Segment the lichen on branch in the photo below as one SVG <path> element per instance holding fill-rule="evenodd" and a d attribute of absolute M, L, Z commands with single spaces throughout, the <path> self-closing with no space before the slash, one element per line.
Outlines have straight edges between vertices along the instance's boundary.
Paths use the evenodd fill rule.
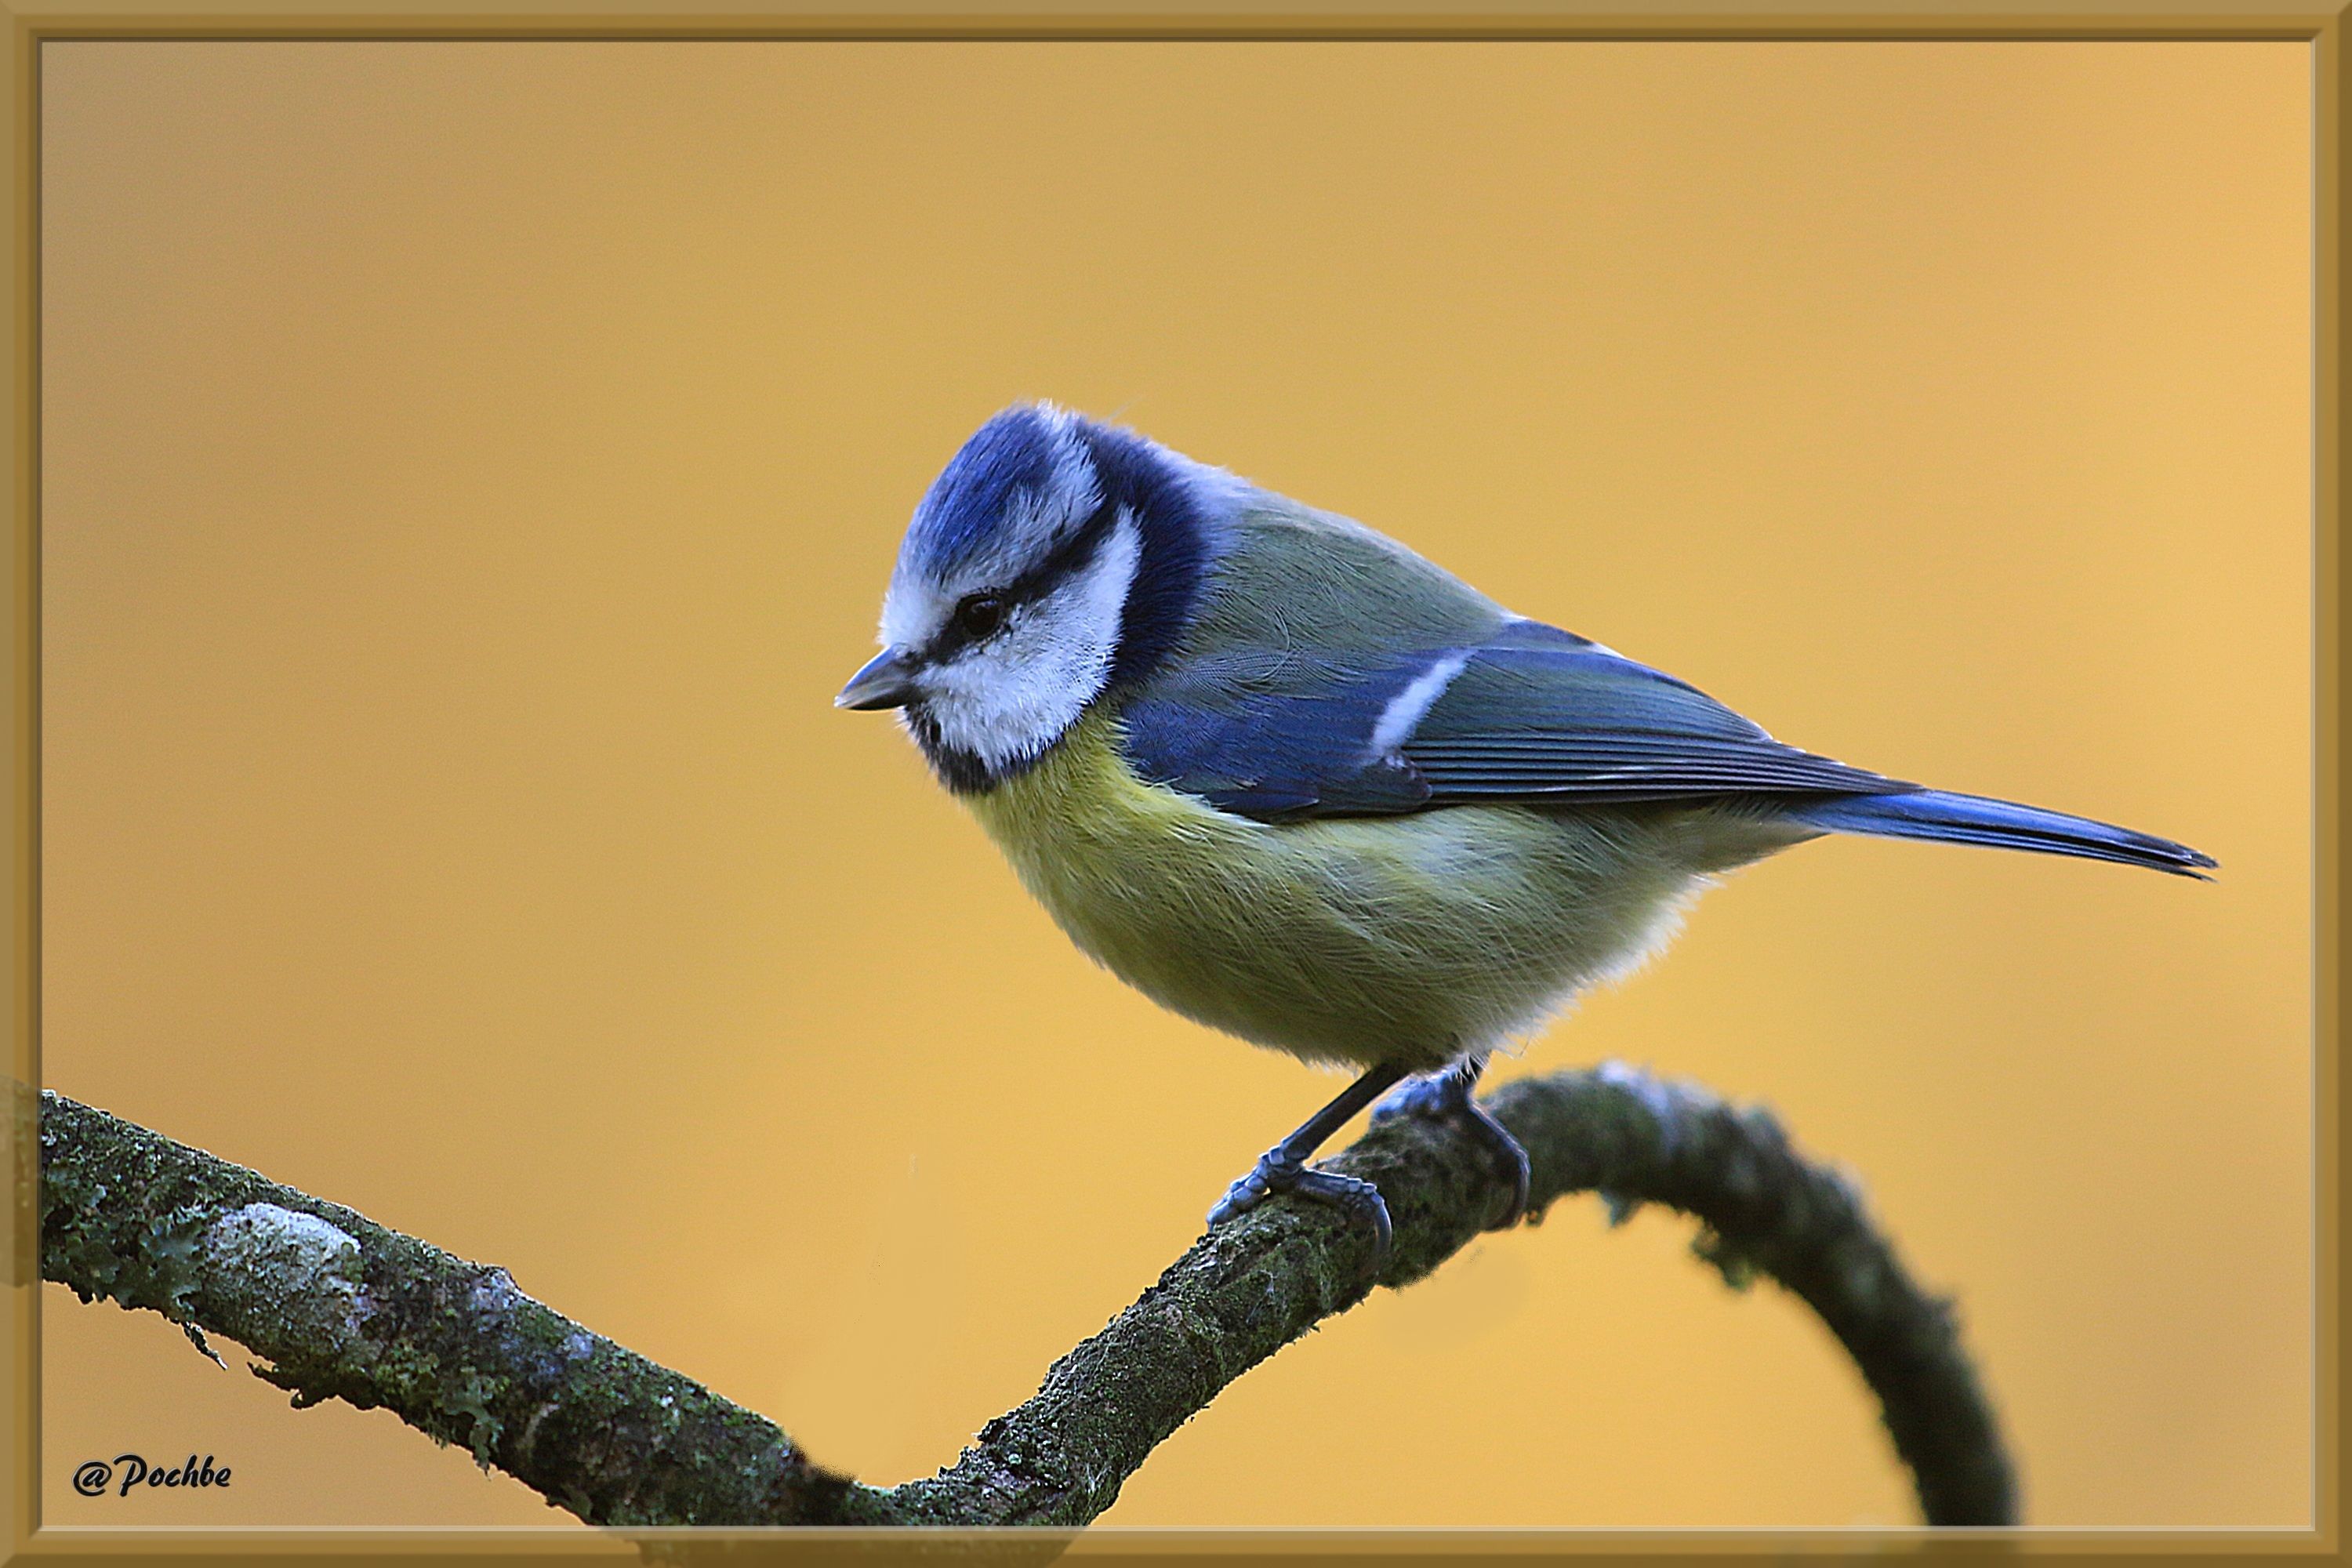
<path fill-rule="evenodd" d="M 524 1295 L 501 1268 L 482 1267 L 62 1096 L 44 1092 L 40 1112 L 42 1274 L 88 1300 L 103 1297 L 236 1340 L 272 1364 L 256 1370 L 306 1405 L 339 1397 L 362 1408 L 384 1407 L 436 1440 L 462 1446 L 587 1521 L 619 1525 L 832 1521 L 851 1483 L 813 1466 L 775 1425 L 578 1325 Z"/>
<path fill-rule="evenodd" d="M 814 1466 L 774 1424 L 575 1324 L 523 1294 L 509 1278 L 75 1101 L 44 1092 L 40 1122 L 42 1274 L 89 1300 L 104 1297 L 237 1340 L 271 1363 L 260 1373 L 306 1405 L 331 1397 L 388 1410 L 440 1441 L 457 1443 L 592 1523 L 629 1526 L 824 1524 L 1081 1526 L 1100 1515 L 1154 1447 L 1250 1367 L 1364 1297 L 1372 1259 L 1369 1230 L 1331 1209 L 1276 1200 L 1198 1240 L 1132 1305 L 1052 1366 L 1035 1397 L 994 1420 L 948 1469 L 888 1489 L 866 1487 Z M 2014 1473 L 1948 1302 L 1918 1289 L 1870 1219 L 1852 1180 L 1799 1156 L 1769 1114 L 1614 1065 L 1514 1081 L 1483 1101 L 1530 1153 L 1532 1215 L 1570 1194 L 1600 1193 L 1616 1218 L 1652 1202 L 1699 1218 L 1698 1252 L 1737 1287 L 1758 1276 L 1777 1279 L 1816 1310 L 1862 1369 L 1931 1524 L 2006 1524 L 2016 1521 Z M 1401 1288 L 1458 1252 L 1507 1201 L 1479 1142 L 1443 1121 L 1386 1120 L 1328 1166 L 1377 1183 L 1394 1219 L 1394 1243 L 1378 1283 Z"/>

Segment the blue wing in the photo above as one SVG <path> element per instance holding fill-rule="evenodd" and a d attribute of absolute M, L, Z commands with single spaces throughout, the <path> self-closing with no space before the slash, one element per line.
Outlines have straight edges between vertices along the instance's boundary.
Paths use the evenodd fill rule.
<path fill-rule="evenodd" d="M 1324 815 L 1406 813 L 1431 803 L 1427 782 L 1400 758 L 1374 756 L 1369 745 L 1380 716 L 1429 663 L 1429 656 L 1315 657 L 1275 650 L 1247 649 L 1186 660 L 1182 668 L 1154 679 L 1121 710 L 1125 751 L 1138 774 L 1205 799 L 1223 810 L 1263 820 Z"/>
<path fill-rule="evenodd" d="M 1257 820 L 1392 813 L 1472 802 L 1576 805 L 1759 794 L 1803 797 L 1902 793 L 1918 788 L 1787 746 L 1695 688 L 1557 628 L 1511 620 L 1480 641 L 1462 646 L 1329 654 L 1248 647 L 1188 659 L 1150 684 L 1123 710 L 1127 754 L 1139 773 Z"/>

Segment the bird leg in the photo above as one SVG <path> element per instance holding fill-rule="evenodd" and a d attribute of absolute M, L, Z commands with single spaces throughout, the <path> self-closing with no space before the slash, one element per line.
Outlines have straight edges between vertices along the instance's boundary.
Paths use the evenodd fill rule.
<path fill-rule="evenodd" d="M 1490 1229 L 1503 1229 L 1517 1225 L 1526 1213 L 1529 1195 L 1530 1168 L 1528 1154 L 1517 1140 L 1475 1100 L 1474 1091 L 1487 1061 L 1484 1056 L 1466 1057 L 1441 1074 L 1412 1082 L 1381 1102 L 1372 1113 L 1375 1122 L 1405 1114 L 1451 1121 L 1466 1127 L 1501 1163 L 1512 1187 L 1512 1197 L 1504 1215 Z"/>
<path fill-rule="evenodd" d="M 1256 1207 L 1273 1194 L 1291 1193 L 1363 1214 L 1371 1222 L 1375 1234 L 1374 1275 L 1385 1265 L 1391 1239 L 1391 1222 L 1384 1201 L 1373 1183 L 1307 1167 L 1306 1161 L 1357 1113 L 1406 1075 L 1403 1067 L 1374 1066 L 1290 1135 L 1262 1155 L 1250 1173 L 1235 1182 L 1207 1216 L 1211 1227 L 1225 1224 Z"/>

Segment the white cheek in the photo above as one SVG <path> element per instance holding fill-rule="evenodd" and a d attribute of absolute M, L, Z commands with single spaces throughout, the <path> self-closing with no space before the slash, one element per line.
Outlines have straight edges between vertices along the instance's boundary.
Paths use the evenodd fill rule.
<path fill-rule="evenodd" d="M 929 714 L 944 742 L 976 755 L 992 771 L 1034 757 L 1061 735 L 1106 684 L 1116 650 L 1120 619 L 1139 555 L 1139 537 L 1131 521 L 1123 517 L 1090 564 L 1046 598 L 1024 608 L 1002 635 L 925 675 L 923 681 Z"/>

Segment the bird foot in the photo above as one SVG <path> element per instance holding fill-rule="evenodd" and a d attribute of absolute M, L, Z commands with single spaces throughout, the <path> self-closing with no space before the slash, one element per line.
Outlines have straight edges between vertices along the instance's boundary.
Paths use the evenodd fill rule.
<path fill-rule="evenodd" d="M 1404 1116 L 1441 1119 L 1451 1118 L 1464 1097 L 1460 1089 L 1454 1086 L 1457 1075 L 1451 1069 L 1436 1075 L 1411 1079 L 1382 1099 L 1373 1109 L 1370 1119 L 1376 1123 Z"/>
<path fill-rule="evenodd" d="M 1391 1247 L 1392 1225 L 1387 1206 L 1376 1185 L 1367 1181 L 1311 1168 L 1280 1146 L 1262 1156 L 1251 1172 L 1235 1182 L 1207 1215 L 1213 1228 L 1237 1219 L 1273 1196 L 1287 1193 L 1341 1208 L 1366 1218 L 1373 1230 L 1374 1250 L 1369 1275 L 1375 1279 L 1385 1267 Z"/>
<path fill-rule="evenodd" d="M 1464 1063 L 1433 1077 L 1412 1079 L 1381 1100 L 1371 1113 L 1375 1123 L 1404 1115 L 1448 1121 L 1469 1131 L 1496 1161 L 1511 1194 L 1506 1211 L 1488 1229 L 1508 1229 L 1524 1218 L 1529 1202 L 1531 1173 L 1528 1156 L 1517 1140 L 1476 1102 L 1472 1091 L 1485 1063 Z"/>

